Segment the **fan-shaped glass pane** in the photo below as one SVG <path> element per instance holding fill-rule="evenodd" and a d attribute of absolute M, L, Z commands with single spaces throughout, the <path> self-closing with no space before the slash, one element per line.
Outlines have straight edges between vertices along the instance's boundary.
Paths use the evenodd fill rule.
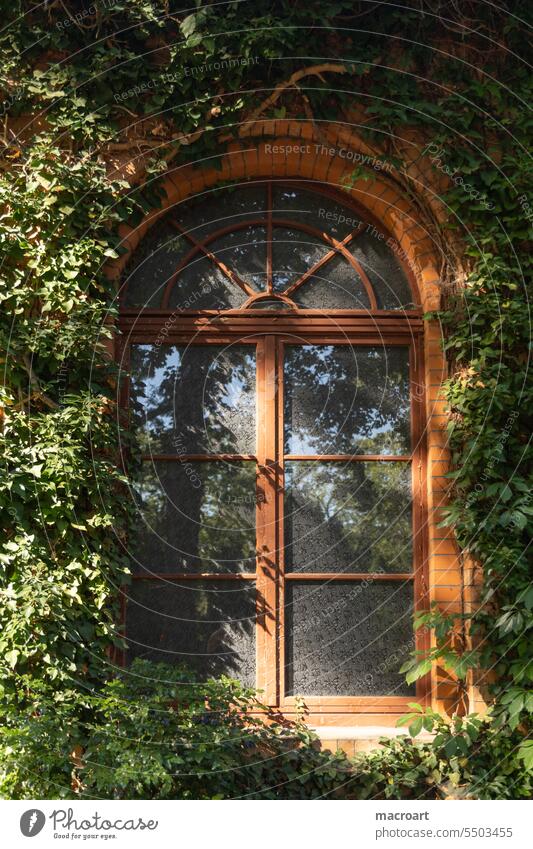
<path fill-rule="evenodd" d="M 210 190 L 200 195 L 191 201 L 186 201 L 176 206 L 172 214 L 181 227 L 197 241 L 202 241 L 213 233 L 221 229 L 234 227 L 238 224 L 256 219 L 265 219 L 267 188 L 265 183 L 258 183 L 224 187 Z"/>
<path fill-rule="evenodd" d="M 273 191 L 273 209 L 274 217 L 294 219 L 325 233 L 335 239 L 340 241 L 362 224 L 357 212 L 332 199 L 328 196 L 319 192 L 314 192 L 302 187 L 275 185 Z"/>
<path fill-rule="evenodd" d="M 268 183 L 258 183 L 211 191 L 173 208 L 166 219 L 155 224 L 143 240 L 127 270 L 125 305 L 155 309 L 164 308 L 187 310 L 224 310 L 241 308 L 252 292 L 267 292 L 267 218 L 271 215 L 272 233 L 271 257 L 273 290 L 280 293 L 297 283 L 306 272 L 329 254 L 329 258 L 312 277 L 295 290 L 294 299 L 300 308 L 325 310 L 370 310 L 372 301 L 364 287 L 360 275 L 350 262 L 332 253 L 329 240 L 346 241 L 346 248 L 359 263 L 370 280 L 378 309 L 389 310 L 413 309 L 414 305 L 409 283 L 399 260 L 400 247 L 372 223 L 361 220 L 357 211 L 326 193 L 303 186 L 272 184 L 272 209 L 267 208 Z M 220 262 L 241 281 L 241 286 L 220 267 Z M 216 256 L 218 264 L 205 255 L 206 249 Z M 195 252 L 194 243 L 205 245 Z M 179 268 L 187 256 L 187 266 Z M 223 235 L 211 238 L 222 229 Z"/>
<path fill-rule="evenodd" d="M 414 309 L 413 299 L 408 281 L 395 256 L 391 247 L 396 245 L 395 241 L 384 237 L 379 239 L 379 231 L 370 225 L 365 231 L 355 239 L 350 249 L 354 256 L 358 260 L 372 283 L 377 302 L 378 309 L 394 310 L 399 309 Z"/>
<path fill-rule="evenodd" d="M 180 273 L 169 294 L 168 301 L 168 307 L 180 311 L 193 310 L 222 310 L 239 308 L 245 302 L 248 297 L 247 293 L 239 286 L 230 280 L 228 276 L 207 257 L 199 252 Z"/>
<path fill-rule="evenodd" d="M 125 301 L 125 306 L 137 306 L 151 308 L 157 308 L 161 306 L 165 286 L 179 264 L 191 250 L 191 243 L 180 235 L 169 222 L 155 225 L 142 241 L 126 271 L 124 282 L 126 292 Z"/>
<path fill-rule="evenodd" d="M 350 309 L 355 310 L 370 309 L 370 301 L 360 276 L 345 258 L 341 255 L 337 255 L 320 269 L 290 295 L 300 307 L 310 309 L 335 310 Z"/>
<path fill-rule="evenodd" d="M 240 279 L 249 284 L 257 291 L 263 289 L 266 275 L 266 229 L 258 226 L 251 226 L 244 229 L 240 229 L 227 234 L 210 243 L 207 248 L 217 259 L 234 272 Z"/>
<path fill-rule="evenodd" d="M 211 257 L 199 252 L 179 273 L 169 295 L 169 306 L 173 308 L 190 309 L 215 309 L 236 308 L 242 305 L 249 295 L 225 270 L 215 263 Z M 254 291 L 259 291 L 263 288 L 266 274 L 266 229 L 259 227 L 249 227 L 233 231 L 213 241 L 206 246 L 206 250 L 222 265 L 236 276 L 243 284 L 247 284 Z"/>
<path fill-rule="evenodd" d="M 273 231 L 272 262 L 272 277 L 274 290 L 282 291 L 295 282 L 305 272 L 330 251 L 331 247 L 320 239 L 298 229 L 294 229 L 275 227 Z"/>

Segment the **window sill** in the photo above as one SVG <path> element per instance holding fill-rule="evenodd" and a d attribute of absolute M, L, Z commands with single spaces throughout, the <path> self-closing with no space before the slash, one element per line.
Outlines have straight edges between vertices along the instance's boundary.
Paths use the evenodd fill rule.
<path fill-rule="evenodd" d="M 383 726 L 314 726 L 312 729 L 322 741 L 335 740 L 375 740 L 377 745 L 379 738 L 384 737 L 393 738 L 401 736 L 405 736 L 409 734 L 407 728 L 399 728 Z M 435 736 L 427 732 L 421 732 L 415 739 L 418 741 L 429 741 Z"/>

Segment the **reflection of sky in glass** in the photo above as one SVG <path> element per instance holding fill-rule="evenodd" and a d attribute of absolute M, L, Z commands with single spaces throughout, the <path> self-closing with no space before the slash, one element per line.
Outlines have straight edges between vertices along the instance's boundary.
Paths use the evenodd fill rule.
<path fill-rule="evenodd" d="M 234 346 L 230 348 L 215 346 L 192 346 L 188 347 L 168 346 L 158 348 L 146 345 L 135 345 L 132 356 L 132 396 L 135 415 L 144 432 L 154 444 L 157 438 L 166 444 L 174 440 L 174 446 L 166 449 L 184 453 L 255 453 L 255 346 Z"/>
<path fill-rule="evenodd" d="M 409 424 L 410 408 L 407 348 L 382 348 L 323 345 L 319 346 L 287 346 L 285 356 L 285 452 L 293 454 L 359 453 L 378 454 L 409 454 Z"/>
<path fill-rule="evenodd" d="M 143 382 L 145 387 L 143 394 L 138 394 L 137 399 L 145 411 L 144 423 L 145 429 L 149 431 L 154 429 L 156 423 L 152 421 L 148 412 L 157 405 L 159 388 L 164 378 L 171 372 L 177 373 L 181 363 L 182 355 L 180 349 L 169 345 L 164 364 L 158 367 L 150 366 L 149 359 L 150 352 L 154 349 L 149 345 L 134 346 L 147 355 L 147 359 L 143 363 L 149 366 L 134 377 Z M 167 414 L 158 414 L 159 423 L 170 430 L 174 424 L 172 414 L 170 410 Z"/>

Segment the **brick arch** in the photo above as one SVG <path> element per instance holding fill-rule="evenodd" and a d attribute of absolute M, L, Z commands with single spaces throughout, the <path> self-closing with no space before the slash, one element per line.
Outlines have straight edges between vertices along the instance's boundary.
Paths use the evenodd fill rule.
<path fill-rule="evenodd" d="M 415 204 L 409 201 L 384 169 L 389 166 L 355 137 L 349 147 L 341 131 L 334 128 L 327 135 L 321 132 L 321 140 L 317 140 L 311 125 L 285 121 L 260 122 L 257 131 L 260 137 L 230 142 L 222 154 L 220 168 L 197 168 L 189 164 L 177 167 L 168 172 L 162 182 L 163 194 L 161 209 L 149 213 L 135 229 L 123 224 L 119 232 L 126 250 L 119 260 L 111 264 L 108 270 L 114 278 L 120 276 L 130 256 L 151 226 L 174 205 L 226 182 L 238 183 L 254 178 L 274 177 L 323 183 L 345 194 L 354 166 L 361 163 L 363 156 L 368 158 L 365 162 L 373 161 L 373 181 L 357 179 L 347 192 L 353 201 L 381 231 L 394 240 L 397 258 L 402 258 L 417 288 L 423 310 L 428 311 L 438 308 L 440 298 L 438 262 L 438 252 L 429 233 L 420 224 Z M 293 130 L 293 134 L 276 134 L 276 125 Z M 268 138 L 261 134 L 261 129 L 274 131 Z M 296 125 L 299 135 L 294 134 L 294 129 L 285 125 Z"/>
<path fill-rule="evenodd" d="M 229 140 L 222 153 L 220 165 L 216 168 L 184 164 L 170 169 L 162 180 L 163 196 L 161 208 L 152 212 L 135 228 L 123 224 L 120 232 L 126 252 L 106 268 L 113 279 L 119 278 L 132 253 L 146 233 L 174 205 L 203 193 L 220 184 L 246 182 L 254 178 L 280 178 L 315 181 L 337 189 L 345 189 L 355 165 L 362 164 L 362 156 L 371 157 L 364 161 L 373 176 L 372 181 L 356 179 L 349 189 L 353 202 L 393 238 L 404 253 L 418 289 L 423 310 L 427 312 L 440 306 L 439 252 L 431 236 L 420 221 L 416 204 L 405 196 L 379 154 L 346 128 L 333 123 L 319 133 L 310 122 L 279 120 L 256 122 L 253 126 L 244 125 L 237 140 Z M 447 376 L 446 363 L 441 346 L 441 332 L 437 322 L 429 321 L 424 335 L 426 412 L 428 461 L 427 466 L 428 526 L 430 599 L 449 611 L 460 612 L 468 593 L 453 534 L 446 529 L 438 528 L 446 500 L 447 481 L 444 476 L 451 463 L 447 442 L 445 404 L 440 394 L 442 380 Z M 452 678 L 436 668 L 432 672 L 432 703 L 435 708 L 449 712 L 457 707 L 457 687 Z M 438 187 L 430 187 L 423 166 L 418 166 L 418 182 L 430 191 L 437 191 Z"/>

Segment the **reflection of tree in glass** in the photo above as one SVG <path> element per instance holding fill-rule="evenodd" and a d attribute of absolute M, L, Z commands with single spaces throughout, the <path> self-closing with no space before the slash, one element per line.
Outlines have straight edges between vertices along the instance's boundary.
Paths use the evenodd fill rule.
<path fill-rule="evenodd" d="M 272 261 L 273 266 L 272 275 L 273 286 L 275 291 L 282 291 L 288 286 L 292 284 L 305 272 L 326 254 L 330 249 L 329 245 L 320 239 L 300 230 L 275 227 L 273 234 Z"/>
<path fill-rule="evenodd" d="M 162 346 L 134 345 L 132 349 L 131 409 L 145 453 L 255 453 L 255 350 L 250 346 Z"/>
<path fill-rule="evenodd" d="M 331 453 L 410 454 L 409 377 L 407 348 L 399 347 L 386 348 L 339 346 L 309 346 L 287 346 L 285 356 L 285 449 L 287 453 L 301 454 L 310 453 L 322 454 Z"/>
<path fill-rule="evenodd" d="M 167 222 L 160 222 L 157 227 L 152 229 L 147 237 L 142 240 L 126 270 L 125 278 L 126 288 L 126 306 L 137 305 L 150 308 L 156 308 L 160 306 L 166 283 L 184 257 L 190 249 L 190 243 L 183 237 L 178 235 L 173 227 Z"/>
<path fill-rule="evenodd" d="M 285 560 L 287 569 L 302 571 L 350 571 L 354 572 L 379 571 L 395 572 L 410 571 L 412 564 L 411 488 L 410 465 L 403 463 L 356 462 L 345 464 L 334 462 L 327 463 L 294 461 L 286 464 L 285 536 L 286 546 Z"/>
<path fill-rule="evenodd" d="M 255 571 L 255 464 L 251 462 L 187 462 L 144 462 L 139 486 L 140 516 L 136 557 L 140 565 L 153 572 L 199 571 L 204 572 Z"/>
<path fill-rule="evenodd" d="M 205 678 L 225 674 L 235 677 L 248 686 L 255 686 L 255 581 L 226 584 L 206 581 L 197 581 L 180 585 L 155 581 L 136 582 L 131 589 L 127 610 L 127 630 L 136 637 L 129 645 L 128 658 L 130 662 L 136 657 L 184 664 Z"/>

